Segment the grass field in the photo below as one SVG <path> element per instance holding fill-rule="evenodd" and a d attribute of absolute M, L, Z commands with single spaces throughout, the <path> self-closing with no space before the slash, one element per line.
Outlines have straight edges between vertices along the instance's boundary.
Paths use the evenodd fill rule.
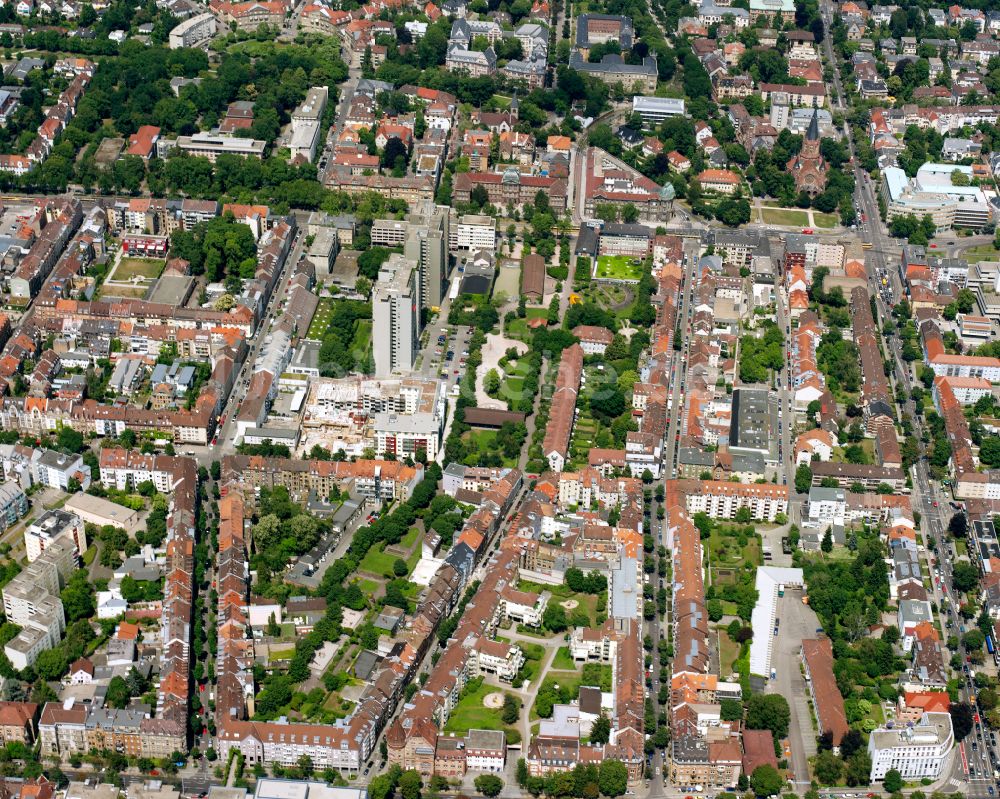
<path fill-rule="evenodd" d="M 362 578 L 356 581 L 359 588 L 366 596 L 374 596 L 380 587 L 379 583 L 369 579 Z"/>
<path fill-rule="evenodd" d="M 782 209 L 764 208 L 761 210 L 763 222 L 767 224 L 800 227 L 807 227 L 809 223 L 809 219 L 808 214 L 804 211 Z"/>
<path fill-rule="evenodd" d="M 105 283 L 98 290 L 94 298 L 95 300 L 107 297 L 124 297 L 136 299 L 143 299 L 149 290 L 148 286 L 118 286 Z"/>
<path fill-rule="evenodd" d="M 126 282 L 135 277 L 154 279 L 159 277 L 165 267 L 165 259 L 154 259 L 122 257 L 112 278 L 116 281 Z"/>
<path fill-rule="evenodd" d="M 816 226 L 822 228 L 831 228 L 840 225 L 840 217 L 836 214 L 814 211 L 813 216 Z"/>
<path fill-rule="evenodd" d="M 415 526 L 410 528 L 401 540 L 400 545 L 405 548 L 413 547 L 419 537 L 420 531 L 418 527 Z"/>
<path fill-rule="evenodd" d="M 632 258 L 625 256 L 618 255 L 614 256 L 599 256 L 594 277 L 598 279 L 604 279 L 625 280 L 638 282 L 643 273 L 641 260 L 637 258 Z"/>

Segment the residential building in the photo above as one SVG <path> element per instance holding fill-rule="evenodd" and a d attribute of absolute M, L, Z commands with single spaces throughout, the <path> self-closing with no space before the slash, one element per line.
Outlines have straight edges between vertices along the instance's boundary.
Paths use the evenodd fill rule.
<path fill-rule="evenodd" d="M 381 377 L 387 377 L 395 373 L 408 373 L 413 370 L 419 344 L 421 296 L 417 266 L 406 257 L 395 253 L 381 267 L 378 281 L 374 284 L 372 296 L 374 329 L 385 333 L 374 337 L 375 375 Z"/>

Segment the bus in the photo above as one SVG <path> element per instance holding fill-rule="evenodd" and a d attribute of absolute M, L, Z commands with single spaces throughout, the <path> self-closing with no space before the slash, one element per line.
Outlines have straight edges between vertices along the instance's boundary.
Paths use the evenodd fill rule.
<path fill-rule="evenodd" d="M 990 655 L 993 655 L 995 650 L 994 644 L 991 636 L 986 636 L 986 644 L 987 650 Z"/>
<path fill-rule="evenodd" d="M 868 250 L 873 248 L 873 243 L 869 242 L 862 242 L 861 248 L 865 250 Z"/>

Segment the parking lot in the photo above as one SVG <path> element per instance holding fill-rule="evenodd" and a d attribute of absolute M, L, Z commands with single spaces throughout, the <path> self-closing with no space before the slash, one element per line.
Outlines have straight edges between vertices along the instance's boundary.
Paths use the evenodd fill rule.
<path fill-rule="evenodd" d="M 814 728 L 809 703 L 809 689 L 799 667 L 800 662 L 801 640 L 818 638 L 819 619 L 809 606 L 802 603 L 803 591 L 787 589 L 784 597 L 778 599 L 776 617 L 779 621 L 771 661 L 777 678 L 768 682 L 768 693 L 778 693 L 788 698 L 791 712 L 789 728 L 789 739 L 791 750 L 789 766 L 795 780 L 808 783 L 809 777 L 808 759 L 816 754 L 816 737 L 818 733 Z"/>

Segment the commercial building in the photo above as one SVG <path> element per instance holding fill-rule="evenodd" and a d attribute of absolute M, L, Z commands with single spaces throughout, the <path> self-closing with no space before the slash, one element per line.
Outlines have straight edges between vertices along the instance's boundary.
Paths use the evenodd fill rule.
<path fill-rule="evenodd" d="M 939 232 L 956 227 L 981 228 L 990 222 L 992 215 L 989 202 L 981 189 L 969 183 L 972 175 L 972 168 L 955 164 L 940 164 L 928 163 L 922 165 L 911 181 L 900 168 L 892 167 L 882 170 L 881 193 L 886 204 L 888 221 L 900 216 L 915 215 L 918 219 L 929 214 Z M 954 185 L 952 174 L 958 172 L 966 177 L 965 185 Z"/>
<path fill-rule="evenodd" d="M 192 155 L 204 157 L 213 163 L 219 154 L 229 154 L 241 156 L 262 158 L 266 147 L 266 142 L 262 140 L 204 133 L 197 133 L 191 136 L 179 136 L 175 142 L 166 142 L 166 148 L 170 149 L 171 144 L 181 151 Z"/>
<path fill-rule="evenodd" d="M 77 493 L 70 497 L 62 509 L 77 516 L 87 523 L 101 527 L 109 525 L 122 529 L 132 534 L 140 527 L 142 515 L 139 511 L 131 509 L 105 499 L 85 493 Z"/>
<path fill-rule="evenodd" d="M 684 99 L 662 98 L 653 96 L 637 95 L 633 97 L 633 113 L 639 113 L 646 125 L 654 126 L 669 118 L 685 115 L 685 103 Z"/>
<path fill-rule="evenodd" d="M 291 155 L 293 159 L 300 156 L 309 162 L 313 161 L 322 131 L 322 121 L 328 101 L 329 91 L 328 87 L 312 87 L 301 105 L 293 111 L 291 119 L 291 134 L 290 145 Z"/>
<path fill-rule="evenodd" d="M 407 373 L 413 370 L 419 344 L 421 296 L 416 263 L 395 252 L 382 266 L 372 294 L 373 314 L 373 328 L 377 333 L 373 338 L 376 377 L 387 377 L 395 373 Z"/>
<path fill-rule="evenodd" d="M 490 216 L 482 215 L 463 215 L 450 220 L 449 229 L 448 245 L 450 250 L 479 250 L 483 249 L 493 252 L 496 248 L 496 219 Z"/>
<path fill-rule="evenodd" d="M 588 62 L 579 51 L 575 50 L 570 54 L 569 67 L 574 70 L 597 78 L 606 83 L 622 85 L 627 91 L 638 87 L 640 91 L 650 93 L 656 90 L 658 75 L 657 62 L 655 56 L 646 56 L 640 64 L 630 64 L 620 55 L 611 53 L 605 54 L 599 63 Z"/>
<path fill-rule="evenodd" d="M 872 732 L 869 739 L 868 750 L 872 763 L 870 778 L 872 782 L 881 781 L 889 770 L 897 770 L 904 780 L 936 779 L 941 775 L 949 761 L 955 743 L 950 714 L 946 712 L 926 712 L 919 723 L 880 728 Z"/>

